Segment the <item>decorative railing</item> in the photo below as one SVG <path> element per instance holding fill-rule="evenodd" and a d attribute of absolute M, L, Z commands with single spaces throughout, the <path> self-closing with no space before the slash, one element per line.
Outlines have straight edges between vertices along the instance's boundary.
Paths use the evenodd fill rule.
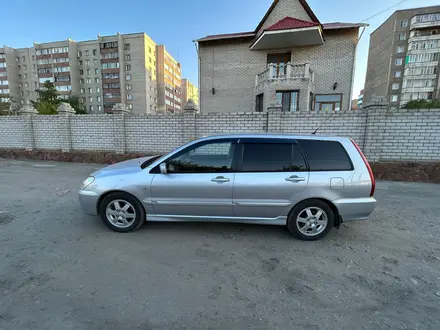
<path fill-rule="evenodd" d="M 255 84 L 257 86 L 265 81 L 269 81 L 285 79 L 309 79 L 314 83 L 314 72 L 310 68 L 310 63 L 298 64 L 293 64 L 289 62 L 285 64 L 276 64 L 272 63 L 268 64 L 266 69 L 260 73 L 256 75 L 256 79 Z"/>

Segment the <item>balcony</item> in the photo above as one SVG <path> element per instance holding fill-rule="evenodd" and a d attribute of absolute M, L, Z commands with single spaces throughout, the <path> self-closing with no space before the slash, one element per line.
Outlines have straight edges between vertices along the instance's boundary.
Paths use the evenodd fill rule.
<path fill-rule="evenodd" d="M 298 64 L 291 64 L 290 62 L 286 64 L 268 64 L 267 68 L 262 72 L 256 75 L 255 83 L 255 87 L 258 89 L 268 84 L 278 84 L 276 83 L 287 84 L 297 82 L 305 82 L 314 83 L 314 72 L 310 68 L 310 63 Z"/>
<path fill-rule="evenodd" d="M 434 27 L 439 27 L 440 25 L 440 13 L 435 13 L 433 14 L 427 14 L 414 16 L 411 20 L 411 22 L 410 29 L 420 29 Z"/>

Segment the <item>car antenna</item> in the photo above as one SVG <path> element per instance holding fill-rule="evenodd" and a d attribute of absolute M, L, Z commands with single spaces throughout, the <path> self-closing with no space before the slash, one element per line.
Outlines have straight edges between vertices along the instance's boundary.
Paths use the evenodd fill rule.
<path fill-rule="evenodd" d="M 334 110 L 332 113 L 332 114 L 325 119 L 324 120 L 324 121 L 310 134 L 315 135 L 320 128 L 332 117 L 335 112 Z"/>

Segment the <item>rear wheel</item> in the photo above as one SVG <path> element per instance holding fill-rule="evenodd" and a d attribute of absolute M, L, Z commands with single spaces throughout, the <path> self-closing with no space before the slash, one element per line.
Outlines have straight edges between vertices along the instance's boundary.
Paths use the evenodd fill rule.
<path fill-rule="evenodd" d="M 118 232 L 130 232 L 138 229 L 145 223 L 145 213 L 144 209 L 138 200 L 131 195 L 123 192 L 116 192 L 108 195 L 102 201 L 99 208 L 99 212 L 102 220 L 107 227 Z"/>
<path fill-rule="evenodd" d="M 297 238 L 303 240 L 317 240 L 327 235 L 334 225 L 334 220 L 335 216 L 334 213 L 328 204 L 321 200 L 315 199 L 310 199 L 300 203 L 293 208 L 288 219 L 287 226 L 290 232 Z"/>

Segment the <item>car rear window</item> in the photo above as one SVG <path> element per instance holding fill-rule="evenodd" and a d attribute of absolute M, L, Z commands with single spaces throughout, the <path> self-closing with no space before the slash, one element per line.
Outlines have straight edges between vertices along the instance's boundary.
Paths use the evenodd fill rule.
<path fill-rule="evenodd" d="M 349 157 L 345 149 L 339 142 L 335 141 L 311 140 L 297 140 L 308 161 L 310 171 L 346 171 L 353 170 L 353 166 Z"/>
<path fill-rule="evenodd" d="M 298 171 L 302 171 L 306 170 L 306 164 L 301 152 L 297 144 L 287 143 L 269 143 L 260 142 L 256 143 L 244 143 L 243 158 L 241 166 L 241 171 L 246 172 L 275 172 Z"/>

